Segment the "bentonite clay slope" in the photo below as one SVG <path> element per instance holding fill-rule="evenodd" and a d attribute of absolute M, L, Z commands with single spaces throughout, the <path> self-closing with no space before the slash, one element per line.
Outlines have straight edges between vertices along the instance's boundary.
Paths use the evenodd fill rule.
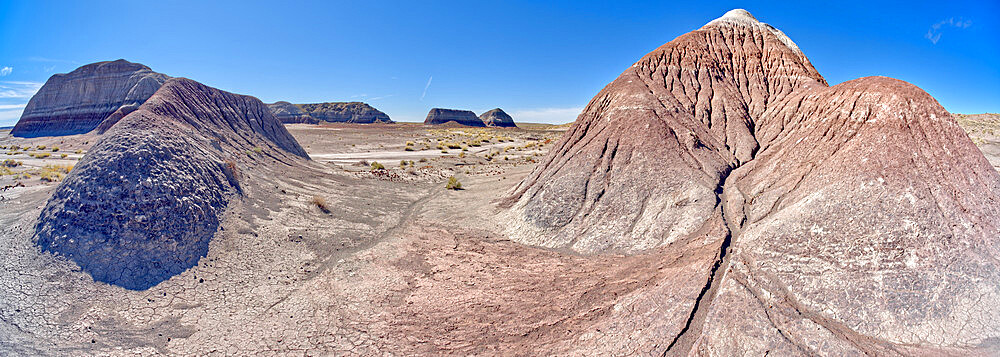
<path fill-rule="evenodd" d="M 299 104 L 295 105 L 308 115 L 315 119 L 329 122 L 360 123 L 368 124 L 373 123 L 393 123 L 389 116 L 366 103 L 360 102 L 327 102 L 325 103 Z"/>
<path fill-rule="evenodd" d="M 651 317 L 652 309 L 612 313 L 600 331 L 623 342 L 593 340 L 578 347 L 677 355 L 809 354 L 872 355 L 994 352 L 1000 333 L 1000 210 L 1000 178 L 945 110 L 924 92 L 907 83 L 886 78 L 865 78 L 829 87 L 794 44 L 785 35 L 742 10 L 733 10 L 702 28 L 682 36 L 645 56 L 597 95 L 541 165 L 517 187 L 509 199 L 510 237 L 520 242 L 587 253 L 620 252 L 685 256 L 676 265 L 687 269 L 659 283 L 671 287 L 672 293 L 646 289 L 630 297 L 680 307 Z"/>
<path fill-rule="evenodd" d="M 432 108 L 425 119 L 424 124 L 429 125 L 439 125 L 451 122 L 460 125 L 479 127 L 484 127 L 486 126 L 480 118 L 476 116 L 474 112 L 466 110 L 447 109 L 437 108 Z"/>
<path fill-rule="evenodd" d="M 255 98 L 227 93 L 187 79 L 176 78 L 168 81 L 139 109 L 125 117 L 102 138 L 58 188 L 42 212 L 36 227 L 37 242 L 42 249 L 65 256 L 75 262 L 96 280 L 132 289 L 146 289 L 194 265 L 207 253 L 208 242 L 218 228 L 219 218 L 232 196 L 241 191 L 241 166 L 265 163 L 270 159 L 286 162 L 296 157 L 307 158 L 306 153 L 271 113 L 265 105 Z"/>
<path fill-rule="evenodd" d="M 31 137 L 82 134 L 97 129 L 102 132 L 140 105 L 156 92 L 169 77 L 153 71 L 144 65 L 123 60 L 116 60 L 85 65 L 69 73 L 53 75 L 30 100 L 11 134 L 20 137 Z M 107 120 L 108 124 L 102 125 Z"/>
<path fill-rule="evenodd" d="M 267 104 L 272 113 L 281 123 L 290 124 L 298 123 L 313 124 L 319 123 L 319 120 L 312 117 L 297 106 L 291 103 L 283 101 Z"/>
<path fill-rule="evenodd" d="M 493 127 L 516 127 L 512 117 L 505 112 L 499 108 L 495 108 L 480 115 L 479 118 L 486 126 Z"/>

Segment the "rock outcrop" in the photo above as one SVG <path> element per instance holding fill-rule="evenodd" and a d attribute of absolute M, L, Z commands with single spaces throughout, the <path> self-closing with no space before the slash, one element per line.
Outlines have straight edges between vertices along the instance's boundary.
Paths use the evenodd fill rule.
<path fill-rule="evenodd" d="M 479 116 L 479 118 L 486 126 L 493 127 L 516 127 L 512 117 L 505 112 L 499 108 L 495 108 L 484 113 Z"/>
<path fill-rule="evenodd" d="M 302 123 L 309 124 L 318 124 L 319 120 L 312 117 L 296 105 L 285 101 L 280 101 L 268 105 L 268 107 L 274 115 L 281 123 L 288 124 Z"/>
<path fill-rule="evenodd" d="M 389 116 L 366 103 L 360 102 L 326 102 L 324 103 L 300 104 L 294 104 L 311 117 L 321 121 L 343 123 L 362 123 L 366 124 L 375 123 L 393 123 Z"/>
<path fill-rule="evenodd" d="M 108 131 L 60 185 L 43 210 L 36 226 L 37 243 L 44 250 L 62 255 L 75 262 L 96 280 L 132 289 L 146 289 L 193 266 L 207 253 L 209 240 L 215 235 L 221 215 L 232 198 L 241 192 L 242 166 L 267 164 L 268 160 L 285 161 L 309 157 L 263 103 L 252 97 L 232 94 L 183 78 L 175 78 L 168 81 L 138 109 L 124 117 Z"/>
<path fill-rule="evenodd" d="M 137 108 L 159 89 L 164 82 L 170 78 L 166 75 L 154 72 L 147 66 L 122 60 L 116 60 L 85 65 L 69 73 L 53 75 L 28 102 L 20 119 L 12 130 L 11 135 L 21 137 L 57 136 L 86 133 L 96 129 L 100 132 L 107 130 L 118 120 Z"/>
<path fill-rule="evenodd" d="M 424 124 L 429 125 L 439 125 L 451 122 L 460 125 L 478 127 L 484 127 L 486 126 L 474 112 L 466 110 L 447 109 L 437 108 L 432 108 L 425 119 Z"/>
<path fill-rule="evenodd" d="M 510 238 L 523 243 L 592 254 L 659 254 L 672 261 L 671 272 L 630 298 L 628 305 L 609 313 L 593 338 L 579 344 L 581 350 L 637 351 L 659 355 L 762 355 L 766 354 L 889 355 L 959 353 L 996 348 L 1000 330 L 1000 178 L 950 116 L 931 96 L 906 82 L 882 77 L 864 78 L 829 87 L 790 38 L 742 10 L 736 10 L 647 54 L 596 95 L 561 141 L 507 199 Z"/>

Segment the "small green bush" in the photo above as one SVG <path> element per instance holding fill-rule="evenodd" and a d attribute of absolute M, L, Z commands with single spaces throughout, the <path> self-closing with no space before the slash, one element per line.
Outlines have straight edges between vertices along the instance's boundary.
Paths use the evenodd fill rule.
<path fill-rule="evenodd" d="M 377 162 L 372 162 L 370 168 L 371 166 L 371 171 L 381 170 L 385 170 L 385 166 Z"/>
<path fill-rule="evenodd" d="M 447 183 L 445 188 L 447 189 L 456 190 L 462 190 L 462 185 L 457 178 L 453 177 L 455 176 L 450 176 Z"/>

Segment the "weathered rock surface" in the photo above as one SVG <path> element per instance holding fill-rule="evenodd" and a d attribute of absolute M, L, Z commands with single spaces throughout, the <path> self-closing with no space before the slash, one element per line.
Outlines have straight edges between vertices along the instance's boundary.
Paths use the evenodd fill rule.
<path fill-rule="evenodd" d="M 195 265 L 207 252 L 209 240 L 215 235 L 221 215 L 234 195 L 241 193 L 241 167 L 251 164 L 263 164 L 267 160 L 287 161 L 308 156 L 263 103 L 255 98 L 227 93 L 184 78 L 176 78 L 168 81 L 140 107 L 111 128 L 57 189 L 42 212 L 36 227 L 37 244 L 44 250 L 62 255 L 75 262 L 96 280 L 136 290 L 146 289 Z"/>
<path fill-rule="evenodd" d="M 762 355 L 766 354 L 885 355 L 996 353 L 1000 330 L 1000 177 L 950 116 L 931 96 L 906 82 L 880 77 L 864 78 L 829 87 L 789 37 L 742 10 L 734 10 L 698 30 L 685 34 L 643 57 L 597 95 L 539 167 L 517 187 L 507 201 L 511 238 L 519 242 L 592 254 L 617 253 L 681 256 L 673 268 L 682 270 L 659 281 L 675 293 L 644 292 L 650 301 L 678 308 L 651 316 L 644 310 L 611 314 L 606 324 L 628 328 L 602 329 L 602 334 L 650 348 L 644 352 L 675 355 Z M 620 352 L 627 347 L 588 342 L 579 344 L 582 353 L 598 346 Z M 652 326 L 662 337 L 649 338 Z"/>
<path fill-rule="evenodd" d="M 326 102 L 324 103 L 300 104 L 295 104 L 301 111 L 318 120 L 329 122 L 356 123 L 393 123 L 389 116 L 366 103 L 360 102 Z"/>
<path fill-rule="evenodd" d="M 451 122 L 461 125 L 479 127 L 484 127 L 486 126 L 480 118 L 476 116 L 474 112 L 465 110 L 434 108 L 429 111 L 429 112 L 423 124 L 432 125 L 439 125 Z"/>
<path fill-rule="evenodd" d="M 272 113 L 281 123 L 288 124 L 300 123 L 311 124 L 318 124 L 319 120 L 312 117 L 297 106 L 291 103 L 283 101 L 267 104 Z"/>
<path fill-rule="evenodd" d="M 96 129 L 103 132 L 112 126 L 118 120 L 137 108 L 160 88 L 169 77 L 163 74 L 154 72 L 147 66 L 122 60 L 115 60 L 85 65 L 69 73 L 53 75 L 30 100 L 11 134 L 20 137 L 56 136 L 86 133 Z"/>
<path fill-rule="evenodd" d="M 499 108 L 495 108 L 484 113 L 479 116 L 479 118 L 486 126 L 495 127 L 516 127 L 512 117 L 505 112 Z"/>

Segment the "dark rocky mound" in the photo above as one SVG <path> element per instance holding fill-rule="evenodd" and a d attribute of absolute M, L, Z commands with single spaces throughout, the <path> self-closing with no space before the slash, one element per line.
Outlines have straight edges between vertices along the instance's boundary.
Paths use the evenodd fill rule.
<path fill-rule="evenodd" d="M 392 123 L 393 121 L 386 114 L 363 102 L 328 102 L 324 103 L 302 104 L 296 104 L 301 110 L 313 118 L 323 121 L 329 122 L 352 123 Z"/>
<path fill-rule="evenodd" d="M 479 118 L 486 126 L 493 127 L 516 127 L 512 117 L 505 112 L 499 108 L 495 108 L 480 115 Z"/>
<path fill-rule="evenodd" d="M 109 130 L 58 188 L 42 212 L 36 227 L 37 243 L 43 250 L 63 255 L 75 262 L 96 280 L 132 289 L 146 289 L 193 266 L 207 253 L 209 241 L 218 229 L 220 216 L 233 196 L 241 193 L 240 168 L 251 158 L 245 153 L 258 151 L 263 155 L 280 160 L 309 157 L 263 103 L 253 97 L 231 94 L 184 78 L 176 78 L 168 81 L 138 109 L 123 118 Z"/>
<path fill-rule="evenodd" d="M 159 89 L 169 77 L 153 71 L 144 65 L 123 60 L 116 60 L 85 65 L 67 74 L 54 74 L 29 101 L 20 119 L 11 132 L 13 136 L 30 137 L 68 135 L 86 133 L 96 129 L 101 133 L 130 112 L 137 108 Z"/>
<path fill-rule="evenodd" d="M 486 126 L 480 118 L 476 116 L 474 112 L 465 110 L 434 108 L 432 108 L 425 119 L 424 124 L 431 125 L 440 125 L 452 122 L 460 125 L 478 127 L 484 127 Z"/>
<path fill-rule="evenodd" d="M 283 101 L 279 101 L 272 104 L 268 104 L 268 107 L 274 115 L 281 123 L 288 124 L 300 123 L 311 124 L 318 124 L 319 120 L 312 117 L 297 106 L 291 103 Z"/>
<path fill-rule="evenodd" d="M 519 185 L 504 204 L 509 207 L 510 237 L 520 242 L 586 253 L 660 254 L 675 261 L 662 279 L 641 295 L 652 302 L 634 310 L 611 313 L 612 326 L 628 326 L 617 349 L 674 355 L 860 355 L 961 354 L 984 350 L 1000 336 L 1000 178 L 950 116 L 931 96 L 906 82 L 880 77 L 864 78 L 829 87 L 789 37 L 742 10 L 734 10 L 698 30 L 685 34 L 644 56 L 594 97 L 569 131 L 530 176 Z"/>

